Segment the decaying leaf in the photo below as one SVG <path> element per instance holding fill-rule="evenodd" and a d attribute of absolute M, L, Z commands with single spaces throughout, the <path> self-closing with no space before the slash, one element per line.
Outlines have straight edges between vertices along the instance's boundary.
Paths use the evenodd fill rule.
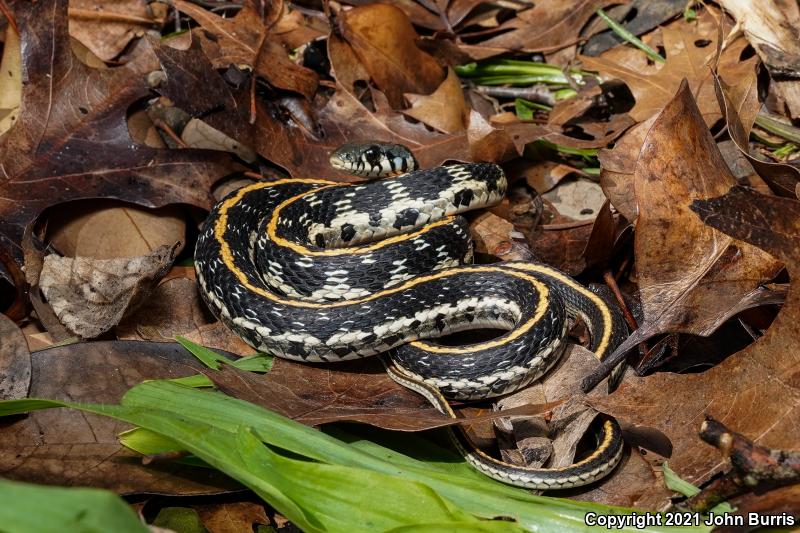
<path fill-rule="evenodd" d="M 53 208 L 53 214 L 48 217 L 48 227 L 53 230 L 46 236 L 62 255 L 70 257 L 91 257 L 97 259 L 104 259 L 141 256 L 152 252 L 160 246 L 185 242 L 186 224 L 183 211 L 176 206 L 172 206 L 151 210 L 119 202 L 100 200 L 72 203 L 67 208 Z M 174 253 L 179 254 L 183 247 L 181 244 Z"/>
<path fill-rule="evenodd" d="M 172 461 L 146 466 L 142 464 L 140 456 L 119 444 L 117 435 L 130 427 L 111 418 L 69 410 L 59 409 L 34 412 L 23 418 L 4 420 L 0 437 L 0 475 L 5 478 L 45 484 L 107 488 L 119 493 L 153 493 L 183 495 L 214 494 L 240 489 L 239 485 L 213 469 L 186 466 Z M 31 354 L 32 376 L 29 395 L 35 397 L 108 404 L 117 402 L 129 388 L 149 379 L 167 379 L 197 374 L 201 365 L 179 344 L 107 341 L 75 344 L 53 348 Z"/>
<path fill-rule="evenodd" d="M 178 274 L 158 285 L 138 309 L 124 318 L 116 328 L 117 338 L 125 340 L 143 340 L 159 342 L 170 342 L 179 335 L 204 346 L 244 356 L 253 354 L 253 349 L 213 316 L 201 300 L 192 268 L 191 277 Z"/>
<path fill-rule="evenodd" d="M 0 314 L 0 400 L 26 398 L 31 378 L 31 358 L 28 346 L 22 332 L 11 319 L 4 315 Z"/>
<path fill-rule="evenodd" d="M 412 431 L 445 425 L 450 421 L 432 407 L 426 399 L 392 381 L 386 374 L 383 367 L 375 358 L 366 360 L 329 364 L 302 365 L 278 359 L 269 373 L 262 375 L 238 371 L 233 368 L 224 368 L 219 372 L 209 373 L 208 377 L 223 391 L 233 396 L 258 404 L 309 425 L 317 425 L 337 421 L 356 421 L 390 429 Z"/>
<path fill-rule="evenodd" d="M 277 38 L 269 29 L 275 20 L 262 20 L 257 9 L 252 0 L 247 0 L 240 11 L 232 18 L 223 18 L 193 3 L 183 0 L 173 0 L 176 7 L 196 20 L 204 29 L 192 31 L 195 39 L 199 40 L 205 52 L 217 68 L 226 68 L 231 65 L 248 66 L 274 86 L 299 93 L 310 99 L 316 90 L 318 80 L 314 72 L 291 61 L 286 50 Z M 281 13 L 269 13 L 274 17 Z"/>
<path fill-rule="evenodd" d="M 137 145 L 131 140 L 125 120 L 128 106 L 149 94 L 145 79 L 148 72 L 158 68 L 158 64 L 146 46 L 138 48 L 132 61 L 118 68 L 102 70 L 89 68 L 75 58 L 70 50 L 66 28 L 66 0 L 49 0 L 33 4 L 23 1 L 12 2 L 25 53 L 22 59 L 24 81 L 19 120 L 4 137 L 0 152 L 5 177 L 0 183 L 0 243 L 21 261 L 20 244 L 24 230 L 45 208 L 60 202 L 95 197 L 117 198 L 148 206 L 156 206 L 181 202 L 207 207 L 211 204 L 209 190 L 212 183 L 234 169 L 236 165 L 216 152 L 196 150 L 164 151 Z"/>
<path fill-rule="evenodd" d="M 404 107 L 403 93 L 429 94 L 434 92 L 444 79 L 444 72 L 433 57 L 419 49 L 414 42 L 417 36 L 407 16 L 400 9 L 388 4 L 376 3 L 354 8 L 340 15 L 341 33 L 351 46 L 374 82 L 383 92 L 392 108 L 397 109 Z"/>
<path fill-rule="evenodd" d="M 800 72 L 800 22 L 800 11 L 796 3 L 783 0 L 721 0 L 720 4 L 736 21 L 737 25 L 744 33 L 770 71 L 780 76 L 796 77 Z M 794 109 L 795 113 L 800 110 Z"/>
<path fill-rule="evenodd" d="M 797 187 L 800 182 L 800 168 L 787 164 L 769 162 L 755 157 L 750 153 L 749 144 L 750 132 L 761 107 L 757 94 L 757 86 L 754 80 L 737 80 L 736 84 L 731 86 L 715 75 L 714 79 L 717 99 L 724 116 L 732 140 L 742 154 L 776 193 L 785 196 L 797 198 Z"/>
<path fill-rule="evenodd" d="M 72 332 L 83 338 L 94 338 L 118 324 L 125 314 L 133 311 L 148 297 L 155 286 L 171 266 L 177 246 L 161 246 L 148 255 L 131 258 L 99 259 L 83 257 L 63 257 L 52 254 L 45 257 L 39 283 L 42 291 L 59 320 Z"/>
<path fill-rule="evenodd" d="M 583 179 L 579 179 L 560 183 L 551 190 L 543 194 L 543 198 L 548 201 L 562 215 L 575 220 L 594 220 L 605 201 L 605 197 L 599 185 L 591 181 Z"/>
<path fill-rule="evenodd" d="M 266 515 L 264 506 L 253 502 L 244 501 L 240 502 L 227 502 L 216 504 L 203 504 L 194 506 L 205 528 L 211 533 L 239 533 L 246 531 L 253 530 L 257 524 L 269 525 L 270 521 Z"/>
<path fill-rule="evenodd" d="M 459 47 L 474 59 L 482 59 L 510 51 L 548 52 L 559 50 L 577 42 L 580 38 L 579 32 L 598 9 L 614 3 L 610 0 L 546 0 L 535 4 L 533 8 L 523 11 L 516 17 L 498 26 L 496 30 L 499 35 L 482 41 L 479 45 L 470 45 L 463 44 Z"/>
<path fill-rule="evenodd" d="M 5 74 L 0 78 L 0 134 L 7 132 L 18 118 L 22 94 L 22 84 L 20 38 L 16 31 L 10 25 L 6 28 L 0 71 Z"/>
<path fill-rule="evenodd" d="M 800 416 L 800 389 L 796 378 L 800 371 L 800 359 L 796 347 L 800 334 L 800 292 L 797 287 L 800 259 L 800 201 L 764 195 L 738 188 L 721 197 L 694 201 L 692 208 L 706 223 L 730 236 L 760 247 L 779 258 L 787 265 L 792 281 L 784 306 L 766 333 L 751 345 L 703 373 L 685 374 L 660 373 L 648 377 L 627 379 L 613 395 L 591 399 L 592 405 L 623 420 L 657 428 L 671 439 L 674 451 L 669 464 L 681 477 L 694 484 L 703 483 L 726 466 L 716 449 L 701 443 L 697 435 L 706 413 L 760 445 L 782 449 L 795 449 L 800 438 L 800 427 L 796 422 Z"/>
<path fill-rule="evenodd" d="M 718 24 L 722 15 L 708 10 L 695 22 L 689 23 L 681 19 L 661 28 L 666 54 L 666 63 L 660 66 L 656 64 L 648 65 L 645 53 L 630 47 L 617 47 L 599 57 L 581 56 L 584 68 L 600 72 L 604 77 L 621 79 L 628 85 L 636 100 L 636 104 L 628 113 L 638 121 L 644 121 L 662 109 L 672 98 L 684 79 L 686 79 L 707 125 L 711 125 L 720 118 L 720 111 L 714 97 L 714 86 L 710 68 L 714 66 L 719 42 Z M 717 68 L 721 76 L 731 79 L 755 78 L 755 59 L 740 60 L 741 53 L 748 44 L 743 38 L 726 44 L 722 51 Z"/>
<path fill-rule="evenodd" d="M 131 40 L 150 29 L 160 29 L 166 19 L 167 5 L 155 3 L 146 4 L 138 0 L 117 0 L 113 2 L 105 2 L 97 0 L 71 0 L 69 10 L 69 30 L 71 35 L 83 44 L 99 58 L 106 61 L 112 61 L 127 47 Z"/>
<path fill-rule="evenodd" d="M 638 157 L 634 177 L 634 189 L 640 212 L 636 225 L 635 252 L 644 319 L 638 330 L 616 350 L 619 354 L 655 334 L 668 331 L 708 335 L 718 327 L 751 291 L 777 274 L 782 265 L 767 253 L 746 243 L 740 242 L 702 224 L 689 209 L 690 202 L 722 194 L 736 184 L 704 123 L 687 84 L 683 84 L 677 95 L 664 109 L 649 129 Z"/>

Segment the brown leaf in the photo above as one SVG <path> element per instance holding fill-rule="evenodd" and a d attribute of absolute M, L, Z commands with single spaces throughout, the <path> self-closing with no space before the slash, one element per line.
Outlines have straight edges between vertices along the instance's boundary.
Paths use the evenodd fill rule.
<path fill-rule="evenodd" d="M 586 501 L 600 503 L 606 505 L 615 505 L 639 509 L 656 510 L 663 509 L 674 493 L 666 487 L 661 471 L 648 461 L 643 454 L 647 452 L 636 447 L 631 447 L 630 451 L 624 455 L 619 465 L 601 484 L 591 486 L 590 490 L 576 494 L 563 493 L 558 495 L 569 497 L 579 501 Z"/>
<path fill-rule="evenodd" d="M 451 420 L 441 414 L 423 397 L 392 381 L 376 358 L 365 360 L 336 363 L 331 365 L 321 364 L 307 365 L 276 359 L 270 372 L 262 375 L 239 371 L 227 366 L 218 372 L 206 374 L 224 393 L 262 406 L 309 425 L 317 425 L 337 421 L 356 421 L 394 430 L 413 431 L 446 425 Z"/>
<path fill-rule="evenodd" d="M 0 313 L 0 399 L 4 400 L 13 399 L 21 399 L 27 396 L 31 378 L 31 357 L 26 340 L 22 332 L 11 319 Z"/>
<path fill-rule="evenodd" d="M 107 331 L 120 322 L 124 315 L 134 311 L 150 294 L 155 285 L 169 269 L 175 256 L 176 246 L 161 246 L 149 254 L 133 258 L 97 259 L 81 257 L 71 258 L 58 256 L 53 254 L 46 256 L 40 278 L 41 289 L 59 320 L 73 333 L 83 338 L 94 338 Z"/>
<path fill-rule="evenodd" d="M 175 337 L 179 335 L 204 346 L 241 355 L 251 355 L 254 350 L 220 322 L 210 313 L 200 297 L 192 268 L 192 277 L 188 278 L 176 273 L 177 277 L 161 282 L 135 313 L 123 319 L 116 329 L 117 338 L 125 340 L 146 340 L 160 342 L 172 342 Z M 173 268 L 168 276 L 180 268 Z"/>
<path fill-rule="evenodd" d="M 477 44 L 463 44 L 459 46 L 474 59 L 482 59 L 510 51 L 519 52 L 552 52 L 576 43 L 585 36 L 580 36 L 580 31 L 595 14 L 596 10 L 617 2 L 613 0 L 546 0 L 535 3 L 533 8 L 520 12 L 517 16 L 498 26 L 495 30 L 499 35 L 482 41 Z"/>
<path fill-rule="evenodd" d="M 141 256 L 152 252 L 160 246 L 186 242 L 184 214 L 180 208 L 172 206 L 151 210 L 132 205 L 126 205 L 120 202 L 101 200 L 94 200 L 78 203 L 72 203 L 67 207 L 53 209 L 53 214 L 49 216 L 47 224 L 52 230 L 48 235 L 48 240 L 65 256 L 74 257 L 78 256 L 104 259 Z M 176 251 L 176 256 L 183 248 L 182 244 Z"/>
<path fill-rule="evenodd" d="M 398 8 L 388 4 L 375 3 L 357 7 L 340 15 L 340 26 L 343 37 L 347 40 L 375 83 L 385 94 L 392 108 L 399 109 L 404 107 L 403 93 L 429 94 L 434 92 L 444 79 L 443 70 L 433 57 L 416 47 L 415 41 L 418 37 L 405 13 Z"/>
<path fill-rule="evenodd" d="M 601 410 L 621 419 L 659 429 L 671 439 L 674 451 L 669 464 L 680 476 L 694 484 L 702 483 L 726 466 L 717 449 L 700 443 L 697 433 L 706 414 L 737 430 L 755 443 L 769 448 L 794 449 L 800 439 L 800 427 L 796 422 L 800 416 L 800 357 L 796 348 L 800 335 L 800 291 L 796 285 L 800 275 L 800 201 L 760 194 L 741 188 L 737 188 L 722 197 L 694 201 L 692 208 L 705 222 L 730 236 L 760 247 L 785 261 L 792 281 L 784 306 L 766 333 L 751 345 L 703 373 L 682 375 L 667 373 L 626 380 L 614 394 L 605 398 L 595 398 L 590 402 Z"/>
<path fill-rule="evenodd" d="M 627 219 L 632 222 L 636 220 L 639 212 L 634 189 L 634 174 L 643 144 L 658 115 L 654 116 L 637 125 L 626 133 L 615 145 L 613 149 L 603 149 L 598 152 L 598 156 L 601 166 L 600 184 L 606 196 L 614 207 Z"/>
<path fill-rule="evenodd" d="M 800 10 L 796 3 L 780 0 L 761 0 L 754 2 L 739 0 L 720 0 L 720 6 L 733 16 L 737 24 L 770 71 L 781 76 L 795 77 L 800 71 L 800 15 Z"/>
<path fill-rule="evenodd" d="M 170 203 L 186 203 L 208 208 L 211 200 L 208 192 L 213 181 L 238 167 L 232 161 L 216 152 L 196 150 L 158 150 L 135 144 L 130 137 L 125 119 L 128 105 L 150 94 L 145 79 L 147 73 L 159 67 L 145 47 L 137 49 L 132 62 L 113 69 L 99 70 L 86 67 L 71 54 L 66 29 L 66 0 L 50 0 L 32 4 L 25 1 L 13 2 L 16 20 L 22 31 L 24 85 L 20 118 L 3 139 L 0 156 L 4 172 L 0 187 L 0 243 L 21 261 L 20 244 L 24 230 L 45 208 L 61 202 L 94 197 L 118 198 L 148 206 L 160 206 Z"/>
<path fill-rule="evenodd" d="M 734 86 L 729 86 L 715 74 L 714 79 L 717 99 L 726 121 L 731 138 L 739 150 L 743 154 L 758 173 L 769 185 L 772 190 L 783 196 L 797 198 L 796 188 L 800 180 L 800 170 L 791 165 L 764 161 L 751 155 L 749 148 L 749 135 L 762 104 L 758 100 L 756 80 L 741 80 Z"/>
<path fill-rule="evenodd" d="M 132 39 L 142 35 L 145 31 L 152 28 L 159 29 L 166 20 L 167 6 L 162 4 L 145 4 L 138 0 L 119 0 L 112 2 L 101 2 L 97 0 L 74 0 L 70 2 L 69 15 L 70 19 L 69 26 L 70 35 L 74 37 L 101 59 L 107 61 L 113 60 L 128 46 Z"/>
<path fill-rule="evenodd" d="M 720 118 L 720 111 L 713 94 L 714 89 L 711 72 L 719 44 L 717 20 L 722 15 L 709 9 L 701 13 L 696 22 L 687 22 L 682 18 L 661 28 L 666 54 L 666 64 L 660 66 L 641 64 L 647 59 L 643 53 L 629 47 L 617 47 L 599 57 L 580 56 L 584 68 L 600 72 L 604 77 L 621 79 L 628 85 L 636 100 L 635 106 L 628 112 L 636 121 L 644 121 L 662 109 L 672 98 L 685 78 L 688 83 L 707 125 L 711 125 Z M 721 75 L 733 79 L 754 78 L 757 59 L 739 60 L 740 56 L 747 43 L 745 39 L 737 39 L 723 49 L 718 68 Z"/>
<path fill-rule="evenodd" d="M 170 461 L 148 466 L 142 465 L 140 455 L 121 446 L 116 437 L 131 426 L 108 417 L 64 409 L 34 411 L 24 418 L 4 419 L 0 433 L 0 475 L 12 479 L 49 484 L 106 488 L 122 493 L 199 494 L 214 494 L 239 489 L 239 485 L 213 469 L 190 467 Z M 173 378 L 195 374 L 201 366 L 181 345 L 173 344 L 112 341 L 108 342 L 78 343 L 33 353 L 31 359 L 33 369 L 30 396 L 91 403 L 117 403 L 129 388 L 148 379 Z"/>
<path fill-rule="evenodd" d="M 316 91 L 318 80 L 314 72 L 291 61 L 286 50 L 262 19 L 252 1 L 248 0 L 234 17 L 224 18 L 186 0 L 174 0 L 175 7 L 195 19 L 204 29 L 191 31 L 216 68 L 227 68 L 231 65 L 247 65 L 254 69 L 256 73 L 274 86 L 301 94 L 310 100 Z"/>
<path fill-rule="evenodd" d="M 270 522 L 266 515 L 264 507 L 255 502 L 227 502 L 192 506 L 198 513 L 204 527 L 211 533 L 238 533 L 256 530 L 255 524 L 268 526 Z"/>
<path fill-rule="evenodd" d="M 448 73 L 446 78 L 436 90 L 431 95 L 420 95 L 408 93 L 404 95 L 411 105 L 410 109 L 403 111 L 404 114 L 422 122 L 444 133 L 454 134 L 464 131 L 469 121 L 470 111 L 467 106 L 458 76 L 452 68 L 448 68 Z"/>
<path fill-rule="evenodd" d="M 701 223 L 688 207 L 692 201 L 720 195 L 736 184 L 700 115 L 687 84 L 683 84 L 675 98 L 664 109 L 649 129 L 636 164 L 634 189 L 640 212 L 637 220 L 634 246 L 644 319 L 639 328 L 615 352 L 619 354 L 655 334 L 668 331 L 708 335 L 718 327 L 751 291 L 776 275 L 781 267 L 779 262 L 758 248 L 733 239 Z"/>

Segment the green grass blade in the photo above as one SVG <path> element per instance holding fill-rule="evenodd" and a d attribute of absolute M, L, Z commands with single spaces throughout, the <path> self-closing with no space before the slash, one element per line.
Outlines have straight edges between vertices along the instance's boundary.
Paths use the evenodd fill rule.
<path fill-rule="evenodd" d="M 601 9 L 597 9 L 596 14 L 604 20 L 613 32 L 626 41 L 643 51 L 651 59 L 660 63 L 664 63 L 667 61 L 660 54 L 627 30 Z"/>

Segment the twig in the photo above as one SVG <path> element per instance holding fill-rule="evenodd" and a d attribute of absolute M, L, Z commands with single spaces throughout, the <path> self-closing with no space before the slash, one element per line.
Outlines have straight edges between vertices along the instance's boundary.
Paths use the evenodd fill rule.
<path fill-rule="evenodd" d="M 536 85 L 528 87 L 501 87 L 477 85 L 475 90 L 481 94 L 498 98 L 523 98 L 538 103 L 550 106 L 555 105 L 555 97 L 546 85 Z"/>
<path fill-rule="evenodd" d="M 13 12 L 11 10 L 8 6 L 5 0 L 0 0 L 0 11 L 7 19 L 9 24 L 14 30 L 19 37 L 20 31 L 13 16 Z"/>
<path fill-rule="evenodd" d="M 154 19 L 150 19 L 133 15 L 129 15 L 122 13 L 117 13 L 105 11 L 98 11 L 75 8 L 69 8 L 68 13 L 69 17 L 74 18 L 110 22 L 119 22 L 139 24 L 150 25 L 159 25 L 163 23 L 163 20 Z"/>
<path fill-rule="evenodd" d="M 631 331 L 638 329 L 638 324 L 635 318 L 630 311 L 620 290 L 615 278 L 610 269 L 606 269 L 603 275 L 604 280 L 607 286 L 611 289 L 615 296 L 625 319 Z M 644 341 L 637 346 L 643 359 L 647 355 L 648 347 Z"/>
<path fill-rule="evenodd" d="M 166 122 L 159 118 L 154 118 L 153 122 L 155 126 L 165 132 L 179 147 L 184 148 L 189 148 L 189 147 Z"/>
<path fill-rule="evenodd" d="M 730 459 L 732 469 L 721 477 L 714 480 L 699 493 L 683 502 L 680 507 L 696 512 L 705 513 L 716 505 L 733 497 L 750 492 L 761 492 L 782 486 L 800 484 L 800 452 L 776 450 L 757 445 L 742 435 L 730 430 L 724 425 L 707 415 L 699 434 L 702 440 L 718 448 L 723 457 Z"/>
<path fill-rule="evenodd" d="M 550 224 L 544 224 L 540 226 L 542 230 L 547 231 L 552 231 L 570 229 L 591 225 L 595 222 L 593 219 L 566 222 L 562 223 Z"/>
<path fill-rule="evenodd" d="M 249 122 L 251 125 L 255 123 L 257 118 L 256 95 L 257 65 L 258 66 L 259 59 L 266 37 L 267 32 L 265 30 L 260 36 L 253 61 L 251 74 L 250 95 L 250 113 Z"/>

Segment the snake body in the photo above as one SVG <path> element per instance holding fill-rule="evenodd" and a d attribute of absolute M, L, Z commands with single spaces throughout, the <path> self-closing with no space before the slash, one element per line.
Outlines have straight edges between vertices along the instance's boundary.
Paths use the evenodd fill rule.
<path fill-rule="evenodd" d="M 506 179 L 499 166 L 488 164 L 466 164 L 414 171 L 393 179 L 346 186 L 319 180 L 289 179 L 252 184 L 230 194 L 212 209 L 196 245 L 195 266 L 202 295 L 212 310 L 243 339 L 256 348 L 281 357 L 307 362 L 326 362 L 352 359 L 390 352 L 389 373 L 398 382 L 425 395 L 439 410 L 455 417 L 444 397 L 459 399 L 489 398 L 516 390 L 541 377 L 558 360 L 565 346 L 569 318 L 581 317 L 590 329 L 591 349 L 601 357 L 621 342 L 624 329 L 619 317 L 601 298 L 556 269 L 535 263 L 504 263 L 500 265 L 471 265 L 471 243 L 467 225 L 458 213 L 499 202 L 506 192 Z M 455 443 L 473 466 L 501 481 L 530 488 L 563 488 L 588 484 L 609 472 L 621 457 L 622 443 L 616 421 L 605 421 L 596 451 L 586 459 L 564 469 L 539 469 L 519 467 L 500 462 L 470 446 L 464 434 L 454 432 Z M 506 333 L 494 339 L 466 346 L 450 347 L 428 341 L 451 333 L 480 328 L 504 329 Z"/>

